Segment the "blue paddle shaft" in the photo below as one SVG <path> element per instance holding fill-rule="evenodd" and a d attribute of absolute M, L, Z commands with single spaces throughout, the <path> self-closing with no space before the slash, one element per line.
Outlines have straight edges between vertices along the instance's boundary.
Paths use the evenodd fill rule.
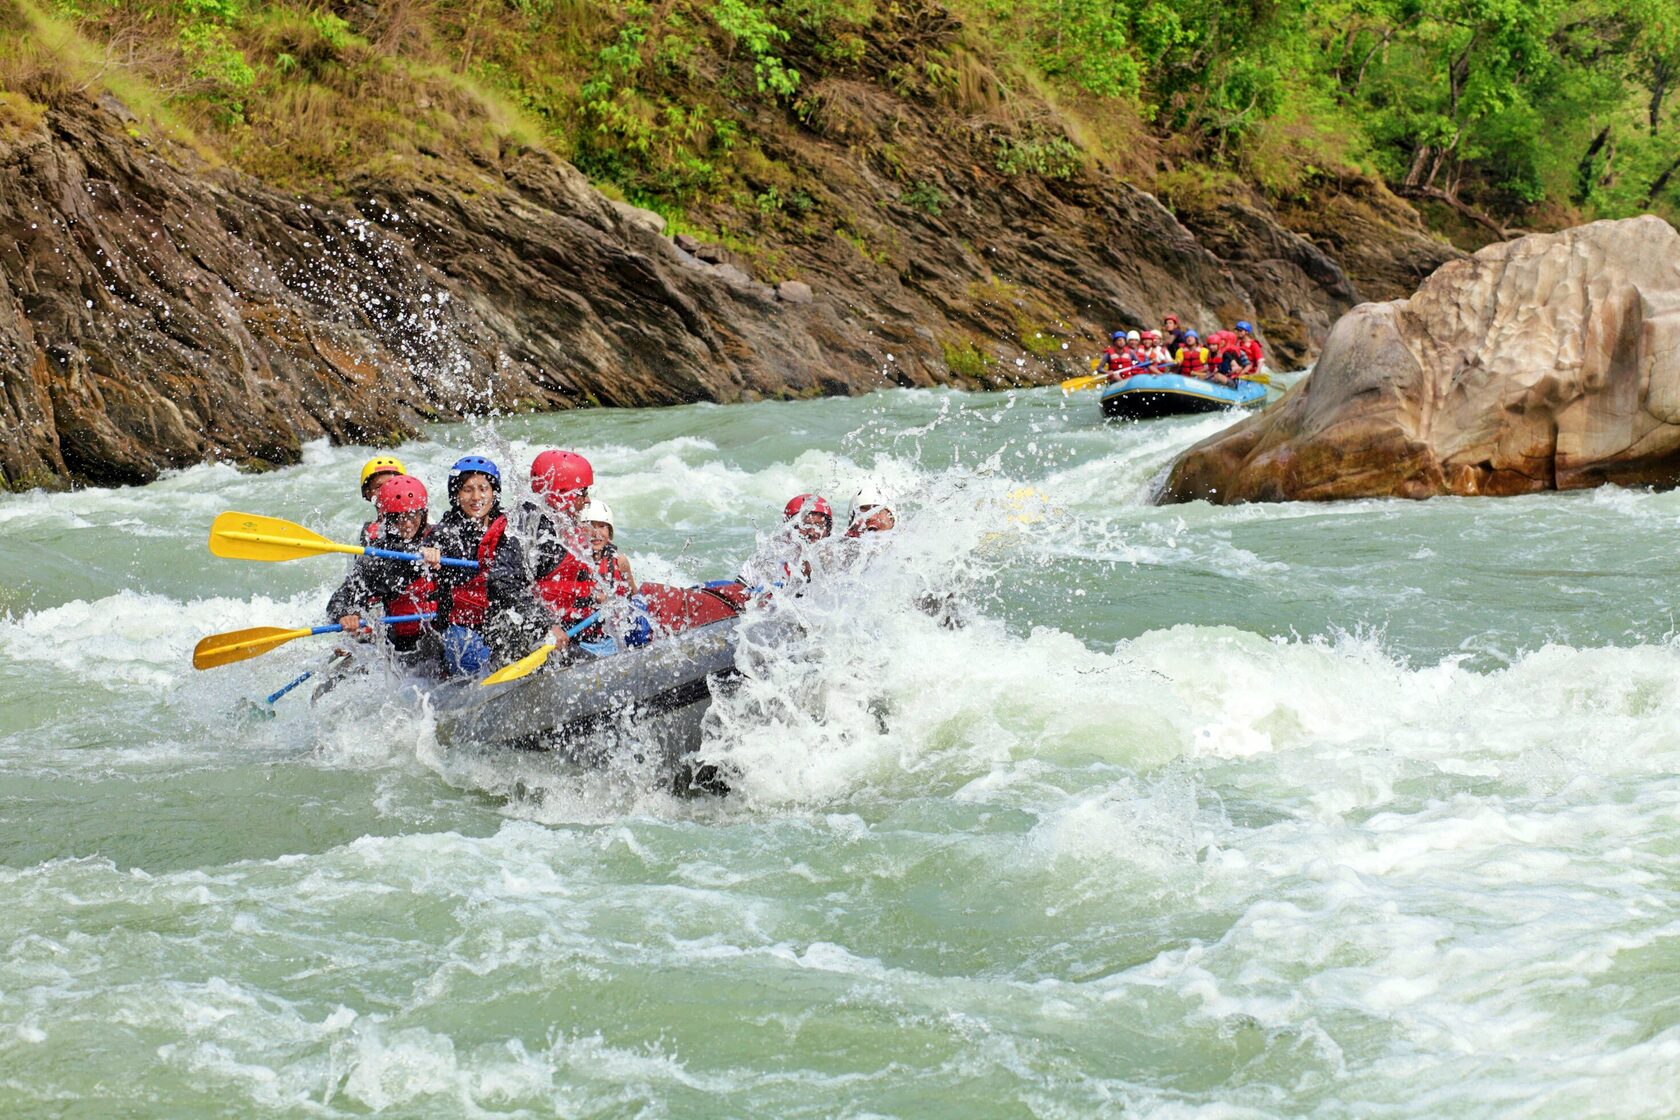
<path fill-rule="evenodd" d="M 314 675 L 314 670 L 305 672 L 266 698 L 265 702 L 271 705 L 292 690 L 309 679 Z M 388 625 L 429 620 L 435 616 L 431 613 L 416 614 L 388 617 L 381 619 L 370 619 L 366 621 Z M 342 624 L 331 624 L 311 629 L 311 635 L 339 632 L 343 630 Z"/>
<path fill-rule="evenodd" d="M 598 620 L 601 612 L 597 611 L 592 613 L 587 617 L 565 631 L 568 639 L 574 638 L 585 629 Z"/>
<path fill-rule="evenodd" d="M 272 705 L 289 692 L 312 677 L 315 673 L 311 670 L 305 672 L 266 698 L 265 703 Z"/>
<path fill-rule="evenodd" d="M 376 624 L 383 625 L 390 625 L 429 620 L 436 616 L 433 612 L 406 615 L 364 619 L 364 625 Z M 319 626 L 312 629 L 311 634 L 316 635 L 326 633 L 342 632 L 343 628 L 342 624 L 334 624 Z"/>
<path fill-rule="evenodd" d="M 409 553 L 368 546 L 364 551 L 365 555 L 382 559 L 415 562 L 420 562 L 422 558 L 418 553 Z M 440 558 L 440 563 L 444 566 L 478 569 L 478 561 L 445 556 Z"/>

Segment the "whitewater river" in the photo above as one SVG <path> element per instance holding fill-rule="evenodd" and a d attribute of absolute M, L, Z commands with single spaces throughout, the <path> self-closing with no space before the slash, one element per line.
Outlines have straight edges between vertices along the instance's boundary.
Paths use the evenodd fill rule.
<path fill-rule="evenodd" d="M 716 714 L 706 752 L 737 774 L 732 797 L 679 802 L 634 769 L 580 776 L 540 756 L 503 757 L 439 746 L 430 718 L 366 676 L 312 704 L 300 688 L 260 720 L 247 707 L 328 652 L 321 638 L 205 674 L 188 667 L 197 638 L 252 625 L 310 625 L 344 569 L 341 557 L 255 565 L 210 557 L 204 542 L 214 514 L 232 508 L 298 520 L 337 539 L 354 538 L 361 448 L 308 447 L 303 465 L 260 477 L 201 466 L 143 488 L 0 496 L 0 1116 L 1057 1117 L 1670 1117 L 1680 1113 L 1680 662 L 1675 611 L 1680 495 L 1614 490 L 1496 500 L 1151 508 L 1149 484 L 1177 450 L 1229 422 L 1225 417 L 1105 425 L 1092 398 L 1046 391 L 980 396 L 905 390 L 850 400 L 569 414 L 436 429 L 397 452 L 435 489 L 457 454 L 484 451 L 523 466 L 544 445 L 585 451 L 642 580 L 729 577 L 801 489 L 844 500 L 868 476 L 900 495 L 901 532 L 844 596 L 811 597 L 812 656 L 768 665 Z M 908 604 L 931 589 L 955 591 L 966 626 L 949 629 Z"/>

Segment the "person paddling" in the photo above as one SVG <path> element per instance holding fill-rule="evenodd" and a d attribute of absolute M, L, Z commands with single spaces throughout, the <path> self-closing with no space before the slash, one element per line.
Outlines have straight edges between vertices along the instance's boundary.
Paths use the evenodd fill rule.
<path fill-rule="evenodd" d="M 579 513 L 579 521 L 587 540 L 594 583 L 594 609 L 601 611 L 602 619 L 578 636 L 578 641 L 591 641 L 607 633 L 628 646 L 646 645 L 652 638 L 652 629 L 644 610 L 635 609 L 631 599 L 637 588 L 629 560 L 615 545 L 615 523 L 612 509 L 600 498 L 591 498 Z"/>
<path fill-rule="evenodd" d="M 407 475 L 406 469 L 401 461 L 391 456 L 377 456 L 368 460 L 362 467 L 360 489 L 363 500 L 373 502 L 383 483 L 393 478 Z M 358 543 L 366 547 L 377 543 L 382 525 L 382 518 L 376 513 L 375 519 L 364 524 L 360 532 Z"/>
<path fill-rule="evenodd" d="M 1217 331 L 1217 341 L 1210 338 L 1213 367 L 1223 379 L 1222 384 L 1234 384 L 1235 380 L 1248 372 L 1250 364 L 1249 357 L 1239 344 L 1237 333 L 1227 330 Z"/>
<path fill-rule="evenodd" d="M 896 516 L 885 494 L 873 484 L 865 484 L 854 496 L 846 537 L 856 539 L 867 533 L 880 533 L 892 530 L 896 525 Z"/>
<path fill-rule="evenodd" d="M 1153 330 L 1143 331 L 1141 337 L 1141 356 L 1147 368 L 1160 370 L 1172 364 L 1172 353 L 1162 344 L 1160 332 Z"/>
<path fill-rule="evenodd" d="M 1254 335 L 1253 325 L 1245 320 L 1236 322 L 1237 343 L 1248 359 L 1248 366 L 1244 373 L 1246 377 L 1257 378 L 1263 373 L 1263 351 L 1262 344 Z"/>
<path fill-rule="evenodd" d="M 326 613 L 329 619 L 343 625 L 344 632 L 365 641 L 374 635 L 371 628 L 364 629 L 364 615 L 376 607 L 387 617 L 434 612 L 436 583 L 428 569 L 408 561 L 398 561 L 363 555 L 355 558 L 350 573 L 328 602 Z M 403 474 L 389 474 L 373 497 L 379 516 L 376 531 L 382 547 L 398 551 L 414 551 L 425 544 L 429 533 L 428 494 L 420 480 Z M 420 661 L 423 627 L 419 621 L 385 627 L 384 636 L 394 650 L 407 661 Z"/>
<path fill-rule="evenodd" d="M 789 500 L 784 507 L 784 522 L 792 524 L 796 534 L 806 542 L 813 544 L 829 537 L 833 531 L 833 517 L 832 506 L 823 496 L 812 493 L 802 493 Z"/>
<path fill-rule="evenodd" d="M 578 518 L 588 503 L 594 480 L 593 467 L 585 457 L 575 452 L 553 449 L 538 454 L 531 465 L 531 489 L 537 500 L 522 503 L 518 511 L 519 536 L 528 552 L 534 598 L 549 621 L 548 638 L 563 648 L 570 642 L 565 630 L 596 611 L 596 573 L 592 565 L 589 536 Z"/>
<path fill-rule="evenodd" d="M 769 534 L 758 550 L 743 566 L 738 577 L 739 582 L 749 587 L 763 587 L 808 582 L 824 564 L 821 547 L 833 534 L 834 521 L 832 505 L 821 495 L 807 492 L 796 495 L 785 503 L 782 522 L 775 532 Z"/>
<path fill-rule="evenodd" d="M 478 673 L 500 657 L 525 653 L 520 606 L 528 598 L 529 584 L 520 543 L 507 532 L 507 519 L 500 504 L 501 472 L 494 462 L 478 455 L 459 459 L 450 469 L 448 487 L 451 508 L 436 525 L 431 546 L 421 550 L 422 557 L 434 568 L 442 556 L 476 559 L 477 570 L 441 566 L 436 573 L 438 616 L 433 625 L 441 629 L 445 669 L 452 675 Z"/>
<path fill-rule="evenodd" d="M 1208 351 L 1201 345 L 1198 333 L 1193 330 L 1184 332 L 1182 343 L 1175 351 L 1173 356 L 1179 375 L 1204 380 L 1208 380 Z"/>
<path fill-rule="evenodd" d="M 629 559 L 615 546 L 615 523 L 611 508 L 601 499 L 591 499 L 580 513 L 580 521 L 587 538 L 597 580 L 596 599 L 601 602 L 608 594 L 627 598 L 636 587 Z"/>
<path fill-rule="evenodd" d="M 1169 353 L 1175 354 L 1184 347 L 1187 334 L 1192 334 L 1196 332 L 1184 330 L 1181 325 L 1178 316 L 1172 313 L 1167 313 L 1163 319 L 1162 340 Z"/>

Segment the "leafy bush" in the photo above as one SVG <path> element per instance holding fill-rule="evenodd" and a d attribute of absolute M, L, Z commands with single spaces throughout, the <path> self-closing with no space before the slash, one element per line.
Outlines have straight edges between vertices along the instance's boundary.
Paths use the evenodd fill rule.
<path fill-rule="evenodd" d="M 918 181 L 899 195 L 899 201 L 903 204 L 923 211 L 934 216 L 939 216 L 946 201 L 944 193 L 935 185 Z"/>
<path fill-rule="evenodd" d="M 775 44 L 787 42 L 790 34 L 772 22 L 764 10 L 746 0 L 713 0 L 709 15 L 718 27 L 747 49 L 754 61 L 754 71 L 759 92 L 770 92 L 789 98 L 798 90 L 800 74 L 775 54 Z"/>
<path fill-rule="evenodd" d="M 255 81 L 256 75 L 243 53 L 232 44 L 225 28 L 216 23 L 196 22 L 184 25 L 179 32 L 180 47 L 189 64 L 189 74 L 200 86 L 200 96 L 212 106 L 219 122 L 228 125 L 243 123 L 245 115 L 245 99 Z M 196 0 L 208 4 L 214 0 Z"/>
<path fill-rule="evenodd" d="M 1080 150 L 1063 137 L 1043 138 L 1032 137 L 1018 138 L 998 137 L 994 163 L 997 170 L 1006 175 L 1034 174 L 1048 179 L 1068 179 L 1075 174 L 1084 159 Z"/>

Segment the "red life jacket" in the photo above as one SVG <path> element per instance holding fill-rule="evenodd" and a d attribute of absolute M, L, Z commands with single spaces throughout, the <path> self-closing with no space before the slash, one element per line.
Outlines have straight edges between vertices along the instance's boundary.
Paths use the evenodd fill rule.
<path fill-rule="evenodd" d="M 594 569 L 598 577 L 605 581 L 611 593 L 623 597 L 630 596 L 632 589 L 628 583 L 617 576 L 616 561 L 618 551 L 610 542 L 604 547 L 602 555 L 597 562 Z"/>
<path fill-rule="evenodd" d="M 1122 352 L 1111 346 L 1104 351 L 1104 361 L 1107 371 L 1112 372 L 1122 368 L 1125 363 Z"/>
<path fill-rule="evenodd" d="M 454 590 L 448 622 L 453 625 L 477 628 L 483 625 L 488 607 L 488 572 L 507 524 L 505 515 L 498 517 L 490 524 L 479 543 L 476 558 L 480 567 L 472 579 Z"/>
<path fill-rule="evenodd" d="M 553 569 L 536 580 L 533 589 L 535 596 L 563 619 L 573 622 L 579 621 L 595 610 L 594 595 L 595 573 L 587 563 L 568 551 Z"/>
<path fill-rule="evenodd" d="M 435 596 L 436 584 L 432 578 L 422 575 L 409 583 L 397 597 L 386 601 L 383 605 L 386 617 L 435 612 L 436 608 Z M 397 624 L 388 628 L 393 637 L 418 637 L 423 624 L 419 622 Z"/>
<path fill-rule="evenodd" d="M 1185 347 L 1178 352 L 1178 359 L 1180 372 L 1186 374 L 1192 374 L 1205 368 L 1207 364 L 1207 350 L 1197 347 Z"/>
<path fill-rule="evenodd" d="M 1239 343 L 1239 348 L 1245 351 L 1251 362 L 1250 370 L 1255 372 L 1259 371 L 1262 359 L 1262 345 L 1258 340 L 1252 338 Z"/>

